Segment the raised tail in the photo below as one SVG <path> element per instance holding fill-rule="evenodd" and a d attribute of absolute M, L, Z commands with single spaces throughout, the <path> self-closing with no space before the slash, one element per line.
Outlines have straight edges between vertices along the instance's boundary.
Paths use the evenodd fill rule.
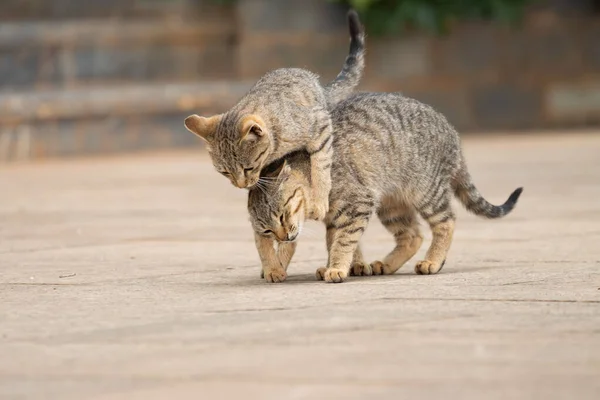
<path fill-rule="evenodd" d="M 325 86 L 325 91 L 327 98 L 328 104 L 332 107 L 339 102 L 349 96 L 358 85 L 363 74 L 365 63 L 365 35 L 358 15 L 355 10 L 350 10 L 347 15 L 350 37 L 350 44 L 349 53 L 345 60 L 342 70 L 332 82 Z"/>
<path fill-rule="evenodd" d="M 466 164 L 462 161 L 461 168 L 458 172 L 453 184 L 454 191 L 456 196 L 465 207 L 469 211 L 479 216 L 491 219 L 500 218 L 510 213 L 515 206 L 523 190 L 522 186 L 512 192 L 504 204 L 497 206 L 490 203 L 481 195 L 473 183 L 471 177 L 466 168 Z"/>

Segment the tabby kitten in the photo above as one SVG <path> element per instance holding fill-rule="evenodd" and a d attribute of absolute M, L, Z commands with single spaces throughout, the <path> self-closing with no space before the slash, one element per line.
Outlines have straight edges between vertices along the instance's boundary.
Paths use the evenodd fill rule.
<path fill-rule="evenodd" d="M 317 75 L 309 71 L 295 68 L 279 69 L 266 74 L 254 86 L 238 103 L 225 113 L 206 118 L 194 114 L 185 119 L 187 129 L 206 140 L 209 153 L 216 170 L 230 179 L 235 186 L 241 188 L 251 188 L 259 183 L 260 173 L 264 166 L 294 151 L 306 150 L 310 155 L 312 181 L 310 194 L 313 206 L 310 217 L 322 221 L 328 209 L 328 196 L 331 186 L 332 127 L 329 111 L 336 103 L 349 95 L 358 84 L 364 68 L 364 35 L 357 13 L 351 10 L 347 15 L 351 39 L 349 52 L 342 70 L 335 80 L 325 87 L 321 86 Z"/>
<path fill-rule="evenodd" d="M 514 208 L 523 188 L 516 189 L 502 206 L 494 206 L 485 200 L 473 184 L 462 153 L 458 134 L 442 115 L 430 107 L 415 100 L 393 93 L 362 93 L 353 95 L 340 103 L 331 113 L 335 135 L 333 141 L 332 188 L 330 194 L 330 208 L 324 220 L 327 228 L 327 246 L 329 253 L 327 268 L 317 269 L 317 277 L 328 282 L 342 282 L 350 273 L 366 275 L 393 274 L 417 252 L 423 241 L 417 221 L 418 214 L 427 221 L 433 233 L 433 239 L 424 260 L 417 263 L 415 269 L 418 274 L 435 274 L 442 269 L 452 240 L 455 216 L 450 203 L 454 194 L 471 213 L 488 218 L 499 218 L 509 213 Z M 264 174 L 274 180 L 265 192 L 254 189 L 249 192 L 248 206 L 266 281 L 279 282 L 285 280 L 287 265 L 292 256 L 286 256 L 294 246 L 303 224 L 314 205 L 307 189 L 311 183 L 311 171 L 306 153 L 298 152 L 264 170 Z M 374 211 L 395 240 L 397 246 L 382 260 L 366 265 L 360 252 L 359 241 Z M 284 245 L 283 255 L 275 253 L 274 245 L 276 241 Z"/>

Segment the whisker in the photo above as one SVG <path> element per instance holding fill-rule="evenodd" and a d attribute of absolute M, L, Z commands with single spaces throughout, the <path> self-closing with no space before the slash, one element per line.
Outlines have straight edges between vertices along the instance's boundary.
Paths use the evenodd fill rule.
<path fill-rule="evenodd" d="M 264 178 L 260 178 L 258 182 L 256 182 L 265 185 L 265 187 L 271 186 L 275 185 L 276 182 L 271 181 L 267 180 L 264 180 Z"/>
<path fill-rule="evenodd" d="M 258 181 L 256 185 L 263 194 L 267 195 L 266 189 L 263 185 L 263 184 L 259 182 Z"/>

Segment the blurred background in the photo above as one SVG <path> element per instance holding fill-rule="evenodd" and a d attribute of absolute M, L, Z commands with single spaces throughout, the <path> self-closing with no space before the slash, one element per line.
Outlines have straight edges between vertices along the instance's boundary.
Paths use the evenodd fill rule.
<path fill-rule="evenodd" d="M 585 400 L 600 399 L 600 156 L 600 0 L 0 0 L 0 400 L 17 399 L 351 399 L 438 399 Z M 325 225 L 313 221 L 305 227 L 285 284 L 272 286 L 259 278 L 260 264 L 246 207 L 247 191 L 235 188 L 214 169 L 200 139 L 184 129 L 183 119 L 192 113 L 207 115 L 226 111 L 267 71 L 282 67 L 305 67 L 319 74 L 326 83 L 339 73 L 349 46 L 346 10 L 357 7 L 367 31 L 367 66 L 360 90 L 401 91 L 436 107 L 464 134 L 464 154 L 477 187 L 490 202 L 500 204 L 516 186 L 525 188 L 514 213 L 500 222 L 477 218 L 460 207 L 449 260 L 442 274 L 425 278 L 414 274 L 414 263 L 425 257 L 432 230 L 423 226 L 425 242 L 414 259 L 394 276 L 359 279 L 334 287 L 315 281 L 315 269 L 326 265 Z M 374 261 L 392 250 L 393 237 L 376 221 L 363 236 L 365 259 Z"/>
<path fill-rule="evenodd" d="M 280 67 L 304 67 L 320 74 L 325 83 L 338 73 L 349 47 L 345 13 L 350 4 L 360 10 L 368 35 L 367 71 L 361 90 L 401 91 L 434 106 L 463 132 L 515 131 L 594 126 L 600 124 L 600 0 L 476 0 L 456 2 L 440 0 L 107 0 L 90 2 L 78 0 L 2 0 L 0 18 L 0 161 L 6 162 L 53 157 L 201 146 L 201 142 L 183 128 L 183 118 L 191 113 L 208 114 L 225 111 L 266 71 Z"/>

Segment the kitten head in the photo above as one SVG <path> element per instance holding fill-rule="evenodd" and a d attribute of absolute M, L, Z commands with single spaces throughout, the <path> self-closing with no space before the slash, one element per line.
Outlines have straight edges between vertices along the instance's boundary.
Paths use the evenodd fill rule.
<path fill-rule="evenodd" d="M 185 120 L 185 125 L 188 130 L 204 139 L 207 143 L 209 153 L 215 168 L 218 172 L 230 179 L 233 185 L 239 188 L 249 188 L 255 186 L 259 179 L 261 171 L 265 164 L 270 153 L 272 142 L 265 123 L 260 116 L 253 114 L 248 114 L 239 118 L 225 114 L 226 115 L 217 115 L 207 118 L 196 115 L 189 116 Z"/>
<path fill-rule="evenodd" d="M 279 161 L 276 166 L 270 165 L 264 169 L 259 186 L 250 190 L 248 200 L 248 209 L 252 226 L 256 233 L 273 238 L 280 242 L 293 241 L 299 236 L 305 219 L 307 202 L 306 188 L 307 183 L 289 167 L 286 161 Z"/>

